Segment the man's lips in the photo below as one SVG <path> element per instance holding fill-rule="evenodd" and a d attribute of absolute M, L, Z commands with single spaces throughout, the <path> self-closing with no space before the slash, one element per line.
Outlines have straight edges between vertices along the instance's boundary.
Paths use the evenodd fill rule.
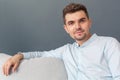
<path fill-rule="evenodd" d="M 78 31 L 74 32 L 77 34 L 81 34 L 85 31 Z"/>

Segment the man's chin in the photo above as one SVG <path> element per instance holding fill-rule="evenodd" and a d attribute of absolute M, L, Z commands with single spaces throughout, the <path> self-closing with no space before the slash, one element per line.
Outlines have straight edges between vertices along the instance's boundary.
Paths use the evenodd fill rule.
<path fill-rule="evenodd" d="M 76 37 L 74 38 L 78 41 L 84 40 L 85 39 L 85 35 Z"/>

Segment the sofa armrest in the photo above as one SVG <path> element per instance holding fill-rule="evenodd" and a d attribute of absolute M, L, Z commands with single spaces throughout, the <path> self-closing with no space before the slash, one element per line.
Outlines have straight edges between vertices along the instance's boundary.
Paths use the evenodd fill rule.
<path fill-rule="evenodd" d="M 12 73 L 8 76 L 3 75 L 2 68 L 3 63 L 9 58 L 12 56 L 2 53 L 0 53 L 0 80 L 67 80 L 67 76 L 66 71 L 64 67 L 64 65 L 62 61 L 58 59 L 54 58 L 35 58 L 27 60 L 22 60 L 22 61 L 16 72 Z"/>

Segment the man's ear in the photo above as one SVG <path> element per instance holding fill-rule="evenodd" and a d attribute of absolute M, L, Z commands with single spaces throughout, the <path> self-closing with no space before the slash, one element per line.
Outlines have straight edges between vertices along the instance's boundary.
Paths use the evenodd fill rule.
<path fill-rule="evenodd" d="M 64 23 L 64 28 L 67 33 L 69 33 L 69 32 L 66 25 Z"/>

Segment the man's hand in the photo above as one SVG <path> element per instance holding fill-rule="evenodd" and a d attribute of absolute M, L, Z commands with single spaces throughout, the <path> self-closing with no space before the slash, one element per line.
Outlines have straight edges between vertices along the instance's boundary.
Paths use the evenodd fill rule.
<path fill-rule="evenodd" d="M 3 74 L 7 76 L 10 74 L 10 70 L 11 68 L 12 72 L 15 72 L 20 63 L 20 62 L 23 58 L 23 55 L 21 54 L 17 54 L 7 60 L 4 64 L 3 67 Z"/>

